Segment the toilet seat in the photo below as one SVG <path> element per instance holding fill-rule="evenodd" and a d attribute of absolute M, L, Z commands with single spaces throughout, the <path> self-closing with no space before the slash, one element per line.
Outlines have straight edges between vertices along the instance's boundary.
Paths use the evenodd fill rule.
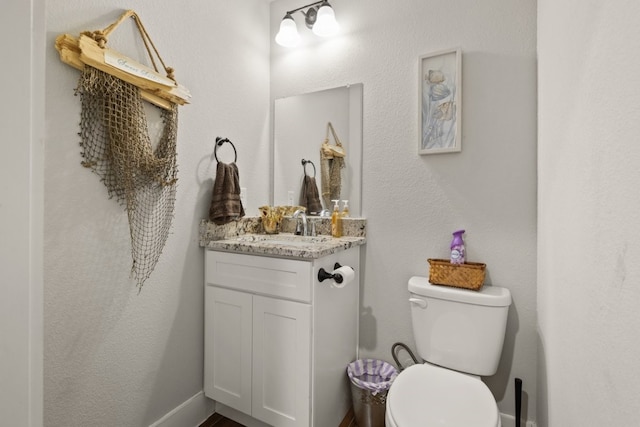
<path fill-rule="evenodd" d="M 410 366 L 398 375 L 391 387 L 387 396 L 386 411 L 387 427 L 464 427 L 468 426 L 481 427 L 500 427 L 501 423 L 496 402 L 490 390 L 479 378 L 426 363 Z"/>

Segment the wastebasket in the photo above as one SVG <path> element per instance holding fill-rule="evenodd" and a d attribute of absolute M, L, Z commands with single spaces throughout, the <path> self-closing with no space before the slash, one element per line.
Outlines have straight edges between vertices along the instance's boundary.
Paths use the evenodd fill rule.
<path fill-rule="evenodd" d="M 382 360 L 370 359 L 360 359 L 350 363 L 347 367 L 347 372 L 350 379 L 351 392 L 354 411 L 355 416 L 358 427 L 385 427 L 385 419 L 386 397 L 392 382 L 398 374 L 397 369 L 392 365 Z"/>

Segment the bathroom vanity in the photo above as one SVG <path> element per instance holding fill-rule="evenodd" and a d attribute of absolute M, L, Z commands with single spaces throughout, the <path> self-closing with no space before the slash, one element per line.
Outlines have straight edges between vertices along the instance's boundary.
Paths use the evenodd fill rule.
<path fill-rule="evenodd" d="M 205 395 L 217 402 L 216 411 L 248 426 L 271 425 L 281 427 L 334 427 L 340 424 L 351 405 L 346 368 L 347 364 L 357 358 L 358 332 L 360 246 L 365 242 L 364 237 L 346 237 L 335 239 L 329 236 L 305 237 L 282 234 L 273 236 L 259 235 L 235 236 L 205 243 Z M 329 279 L 320 282 L 318 274 L 321 268 L 331 273 L 337 264 L 354 267 L 355 279 L 342 287 Z"/>
<path fill-rule="evenodd" d="M 351 405 L 349 382 L 346 372 L 347 365 L 357 358 L 360 273 L 360 246 L 365 243 L 366 222 L 365 218 L 344 218 L 342 238 L 331 238 L 330 218 L 308 217 L 309 229 L 317 232 L 318 236 L 295 236 L 296 219 L 284 218 L 279 226 L 279 234 L 266 235 L 259 217 L 247 217 L 219 226 L 207 221 L 201 221 L 200 244 L 205 250 L 205 395 L 217 402 L 215 411 L 248 427 L 335 427 L 341 424 Z M 330 121 L 339 134 L 347 154 L 340 198 L 349 200 L 352 216 L 361 213 L 362 141 L 362 83 L 352 85 L 279 99 L 274 102 L 273 159 L 269 205 L 291 206 L 301 190 L 301 159 L 307 159 L 320 168 L 319 148 Z M 319 270 L 334 271 L 336 263 L 355 268 L 355 277 L 351 283 L 339 288 L 329 280 L 319 281 Z"/>

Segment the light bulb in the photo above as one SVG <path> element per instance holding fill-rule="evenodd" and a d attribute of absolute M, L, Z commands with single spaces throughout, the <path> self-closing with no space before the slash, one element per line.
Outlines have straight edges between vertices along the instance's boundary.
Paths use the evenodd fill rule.
<path fill-rule="evenodd" d="M 339 30 L 339 26 L 336 20 L 334 11 L 327 1 L 325 1 L 318 10 L 317 15 L 316 21 L 312 29 L 313 33 L 319 36 L 324 37 L 328 37 L 336 34 Z"/>
<path fill-rule="evenodd" d="M 294 47 L 298 45 L 300 41 L 300 37 L 297 30 L 296 24 L 294 20 L 289 13 L 283 19 L 281 23 L 279 31 L 274 40 L 280 45 L 286 47 Z"/>

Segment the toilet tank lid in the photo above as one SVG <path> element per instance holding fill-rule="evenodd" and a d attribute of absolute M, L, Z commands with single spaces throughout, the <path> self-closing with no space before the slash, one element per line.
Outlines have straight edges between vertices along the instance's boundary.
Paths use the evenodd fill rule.
<path fill-rule="evenodd" d="M 428 297 L 471 304 L 489 306 L 509 306 L 511 303 L 511 295 L 508 289 L 496 286 L 484 286 L 478 291 L 438 285 L 432 285 L 426 277 L 414 276 L 410 278 L 408 286 L 409 291 L 416 294 Z"/>

